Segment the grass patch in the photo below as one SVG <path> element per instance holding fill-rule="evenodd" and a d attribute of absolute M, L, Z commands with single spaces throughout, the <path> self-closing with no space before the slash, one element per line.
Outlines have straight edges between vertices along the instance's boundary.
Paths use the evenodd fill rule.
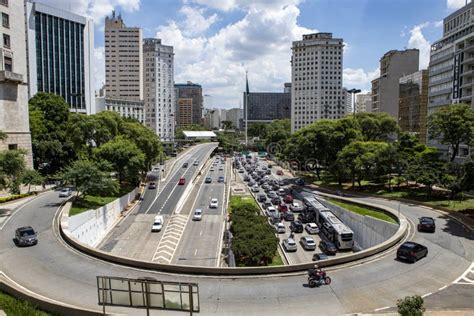
<path fill-rule="evenodd" d="M 272 259 L 272 262 L 267 266 L 280 266 L 284 265 L 284 264 L 283 260 L 278 252 L 278 250 L 275 255 Z"/>
<path fill-rule="evenodd" d="M 395 224 L 398 224 L 393 218 L 381 212 L 368 207 L 362 206 L 355 204 L 335 199 L 329 199 L 330 202 L 343 208 L 358 214 L 363 215 L 369 216 L 382 220 Z"/>
<path fill-rule="evenodd" d="M 239 196 L 235 195 L 230 197 L 229 204 L 228 213 L 230 214 L 232 213 L 232 209 L 238 208 L 246 204 L 252 205 L 258 208 L 260 208 L 259 207 L 257 203 L 253 197 L 249 195 L 243 196 Z"/>
<path fill-rule="evenodd" d="M 23 300 L 19 300 L 5 293 L 0 291 L 0 310 L 2 310 L 8 315 L 12 315 L 45 316 L 51 315 L 51 314 L 38 310 L 34 305 L 28 302 Z"/>
<path fill-rule="evenodd" d="M 82 199 L 73 201 L 72 206 L 70 210 L 69 216 L 73 216 L 92 209 L 96 209 L 105 205 L 126 194 L 132 191 L 135 187 L 132 185 L 124 184 L 121 188 L 118 193 L 112 196 L 100 197 L 102 196 L 87 196 Z"/>

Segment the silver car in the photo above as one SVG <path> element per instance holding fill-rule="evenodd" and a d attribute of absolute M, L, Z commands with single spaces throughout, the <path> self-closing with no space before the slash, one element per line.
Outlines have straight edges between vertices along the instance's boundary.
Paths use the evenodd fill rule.
<path fill-rule="evenodd" d="M 282 241 L 283 248 L 284 248 L 286 252 L 296 252 L 297 250 L 297 245 L 293 238 L 287 238 Z"/>
<path fill-rule="evenodd" d="M 309 236 L 308 236 L 301 237 L 300 242 L 300 243 L 305 250 L 315 250 L 316 248 L 316 244 L 313 238 Z"/>

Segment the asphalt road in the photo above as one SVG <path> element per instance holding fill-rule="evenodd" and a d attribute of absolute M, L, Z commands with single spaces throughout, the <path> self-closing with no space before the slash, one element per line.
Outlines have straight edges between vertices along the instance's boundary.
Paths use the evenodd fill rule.
<path fill-rule="evenodd" d="M 330 315 L 363 312 L 373 312 L 381 308 L 388 308 L 396 304 L 396 300 L 407 295 L 425 295 L 426 308 L 464 308 L 472 310 L 474 306 L 474 282 L 462 281 L 463 275 L 473 280 L 472 273 L 468 273 L 474 258 L 474 235 L 468 232 L 454 220 L 424 208 L 400 204 L 400 211 L 412 221 L 421 216 L 436 216 L 437 230 L 434 234 L 411 232 L 410 239 L 426 245 L 430 251 L 428 256 L 413 265 L 396 261 L 394 250 L 373 261 L 328 272 L 333 281 L 331 285 L 315 289 L 308 289 L 305 275 L 273 276 L 262 278 L 236 278 L 170 275 L 165 273 L 138 270 L 107 263 L 91 258 L 72 250 L 58 238 L 56 228 L 53 229 L 52 221 L 61 201 L 57 192 L 51 192 L 36 198 L 15 212 L 0 230 L 0 269 L 9 277 L 29 290 L 55 300 L 100 311 L 97 304 L 96 275 L 105 275 L 135 278 L 142 277 L 153 277 L 159 280 L 199 283 L 201 315 L 315 315 Z M 23 225 L 32 225 L 39 233 L 39 242 L 37 246 L 25 248 L 17 248 L 12 241 L 14 230 Z M 144 311 L 120 308 L 107 308 L 107 312 L 115 312 L 137 315 L 145 315 Z M 398 209 L 398 202 L 361 198 L 368 201 Z M 161 315 L 169 313 L 160 311 L 150 315 Z"/>

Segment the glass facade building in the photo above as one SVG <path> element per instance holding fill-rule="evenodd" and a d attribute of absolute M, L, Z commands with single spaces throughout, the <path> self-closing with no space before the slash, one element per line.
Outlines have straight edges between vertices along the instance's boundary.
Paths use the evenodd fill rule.
<path fill-rule="evenodd" d="M 247 115 L 247 119 L 250 125 L 253 122 L 267 122 L 269 123 L 274 120 L 281 119 L 290 119 L 291 115 L 291 93 L 281 93 L 261 92 L 249 93 L 247 102 L 246 94 L 244 91 L 243 97 L 244 109 L 243 113 L 244 117 L 244 125 L 246 119 L 245 115 Z"/>

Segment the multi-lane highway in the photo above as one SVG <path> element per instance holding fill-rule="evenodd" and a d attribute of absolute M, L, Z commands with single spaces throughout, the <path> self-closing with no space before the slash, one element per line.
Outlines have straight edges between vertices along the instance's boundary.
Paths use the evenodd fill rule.
<path fill-rule="evenodd" d="M 340 268 L 329 272 L 332 279 L 332 285 L 310 290 L 306 285 L 306 276 L 301 274 L 252 278 L 224 277 L 186 276 L 134 269 L 105 262 L 84 255 L 66 245 L 58 235 L 57 225 L 53 225 L 53 218 L 62 200 L 55 191 L 40 196 L 25 205 L 0 226 L 0 271 L 28 291 L 62 302 L 99 311 L 97 303 L 96 275 L 106 275 L 136 278 L 141 277 L 152 277 L 159 280 L 194 282 L 199 283 L 201 315 L 290 315 L 294 314 L 309 315 L 330 315 L 350 313 L 367 312 L 393 307 L 398 299 L 408 295 L 416 294 L 425 296 L 425 306 L 429 309 L 474 309 L 474 272 L 471 267 L 474 260 L 474 234 L 452 219 L 422 207 L 400 204 L 400 210 L 413 225 L 419 216 L 431 216 L 436 218 L 437 230 L 434 234 L 417 233 L 412 224 L 408 238 L 427 246 L 430 252 L 428 256 L 414 264 L 408 264 L 396 261 L 394 250 L 374 260 L 345 268 Z M 12 240 L 15 228 L 31 224 L 39 233 L 39 242 L 37 246 L 25 248 L 17 248 Z M 360 199 L 395 209 L 399 208 L 398 202 L 367 198 Z M 135 315 L 145 315 L 144 311 L 111 307 L 106 311 Z M 151 314 L 159 315 L 162 311 Z"/>

